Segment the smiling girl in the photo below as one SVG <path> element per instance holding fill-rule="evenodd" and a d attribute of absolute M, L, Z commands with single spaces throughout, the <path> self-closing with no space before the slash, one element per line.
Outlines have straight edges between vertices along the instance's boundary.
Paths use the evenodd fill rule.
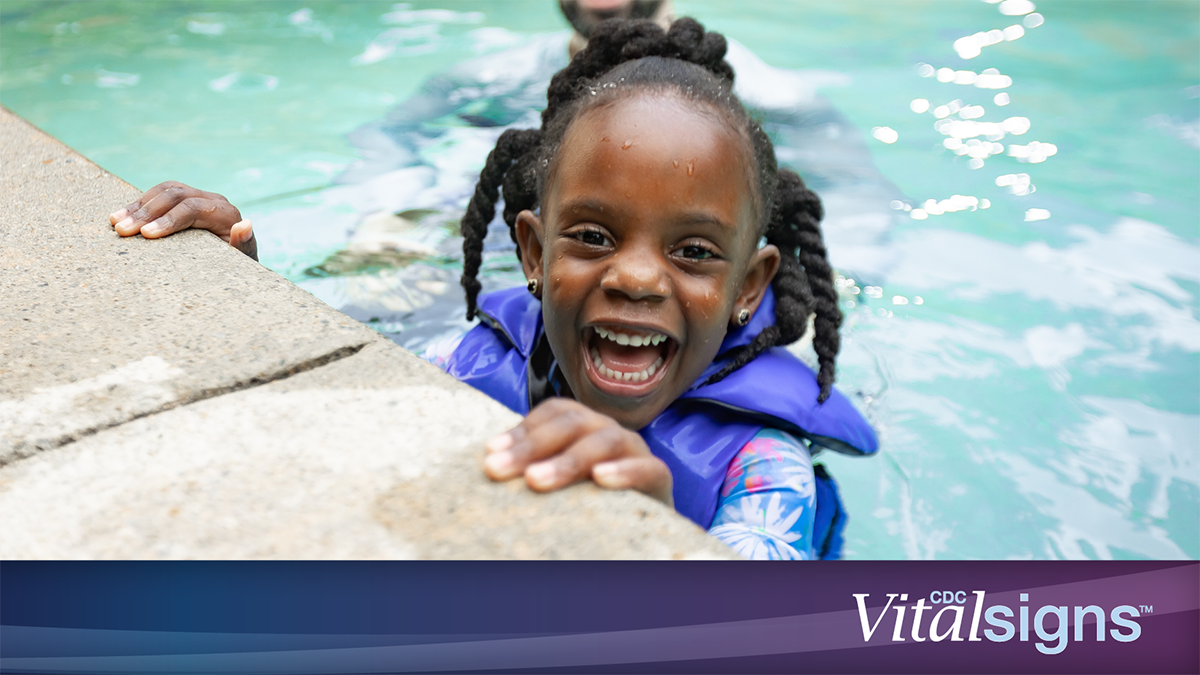
<path fill-rule="evenodd" d="M 438 362 L 451 373 L 527 416 L 518 427 L 490 441 L 484 468 L 497 481 L 522 475 L 534 490 L 552 490 L 589 478 L 604 487 L 635 489 L 663 500 L 748 557 L 795 558 L 838 557 L 844 519 L 832 480 L 810 458 L 820 446 L 860 455 L 876 451 L 875 433 L 843 396 L 832 390 L 841 316 L 820 230 L 821 203 L 794 172 L 777 169 L 772 143 L 732 93 L 733 70 L 724 62 L 725 40 L 682 18 L 666 32 L 649 22 L 608 21 L 596 29 L 585 48 L 551 81 L 542 129 L 506 131 L 489 157 L 462 224 L 468 316 L 483 320 Z M 477 298 L 482 246 L 501 188 L 508 223 L 529 286 Z M 813 316 L 818 375 L 781 347 L 801 338 Z"/>
<path fill-rule="evenodd" d="M 724 60 L 726 40 L 683 18 L 666 31 L 648 21 L 607 20 L 595 29 L 586 46 L 551 82 L 540 130 L 507 130 L 489 156 L 462 223 L 467 316 L 482 322 L 454 343 L 431 348 L 432 361 L 526 417 L 516 428 L 488 441 L 485 471 L 496 481 L 521 476 L 533 490 L 552 491 L 589 478 L 605 488 L 638 490 L 672 506 L 748 558 L 839 558 L 845 517 L 832 479 L 810 458 L 823 447 L 851 454 L 871 454 L 878 448 L 874 432 L 846 398 L 832 388 L 841 316 L 820 230 L 821 204 L 795 172 L 778 169 L 771 141 L 732 93 L 733 71 Z M 517 246 L 528 286 L 479 296 L 482 245 L 502 192 L 505 221 Z M 134 234 L 142 222 L 167 219 L 169 202 L 181 204 L 190 187 L 174 185 L 152 191 L 112 219 L 120 234 Z M 254 244 L 250 229 L 219 195 L 204 197 L 193 210 L 212 209 L 223 226 L 210 228 L 244 251 Z M 803 337 L 812 317 L 818 374 L 782 347 Z M 184 227 L 169 221 L 146 237 Z"/>

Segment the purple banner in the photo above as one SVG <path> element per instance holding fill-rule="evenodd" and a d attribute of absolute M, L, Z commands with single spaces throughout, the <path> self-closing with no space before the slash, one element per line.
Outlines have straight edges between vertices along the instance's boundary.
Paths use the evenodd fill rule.
<path fill-rule="evenodd" d="M 1200 671 L 1200 563 L 873 562 L 798 564 L 707 563 L 4 563 L 0 581 L 0 671 L 15 673 L 232 673 L 593 672 L 1098 673 L 1195 673 Z"/>

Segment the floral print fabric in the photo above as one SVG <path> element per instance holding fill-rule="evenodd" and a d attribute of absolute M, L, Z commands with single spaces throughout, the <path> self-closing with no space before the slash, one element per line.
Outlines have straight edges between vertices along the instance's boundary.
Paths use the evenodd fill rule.
<path fill-rule="evenodd" d="M 729 466 L 715 517 L 708 531 L 739 554 L 750 559 L 810 559 L 814 558 L 812 537 L 815 509 L 815 481 L 811 456 L 803 443 L 790 435 L 778 430 L 765 428 L 741 449 Z"/>

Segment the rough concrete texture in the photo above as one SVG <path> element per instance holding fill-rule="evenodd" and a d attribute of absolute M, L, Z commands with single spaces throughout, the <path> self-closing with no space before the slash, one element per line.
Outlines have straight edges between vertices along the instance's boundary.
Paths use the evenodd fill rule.
<path fill-rule="evenodd" d="M 725 557 L 729 551 L 663 505 L 633 492 L 607 492 L 585 485 L 545 496 L 531 493 L 520 480 L 495 485 L 481 475 L 482 440 L 520 419 L 506 409 L 390 343 L 375 343 L 354 356 L 284 380 L 220 396 L 124 424 L 0 469 L 0 557 L 83 558 L 688 558 Z"/>
<path fill-rule="evenodd" d="M 731 552 L 668 508 L 642 495 L 581 485 L 545 496 L 530 492 L 520 480 L 495 485 L 481 471 L 483 441 L 519 419 L 498 404 L 322 304 L 206 233 L 187 233 L 159 241 L 116 238 L 104 216 L 135 197 L 137 191 L 0 108 L 1 187 L 9 204 L 0 231 L 0 558 L 728 558 Z"/>
<path fill-rule="evenodd" d="M 159 241 L 118 237 L 106 216 L 136 198 L 138 191 L 0 107 L 0 190 L 6 205 L 0 217 L 0 465 L 136 417 L 257 382 L 268 381 L 356 350 L 379 337 L 205 232 L 186 232 Z"/>

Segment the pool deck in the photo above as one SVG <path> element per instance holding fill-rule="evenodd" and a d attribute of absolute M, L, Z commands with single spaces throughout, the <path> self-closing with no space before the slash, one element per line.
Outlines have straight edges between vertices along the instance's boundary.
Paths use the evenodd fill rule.
<path fill-rule="evenodd" d="M 661 559 L 734 557 L 729 550 L 665 506 L 637 493 L 603 491 L 588 483 L 548 495 L 534 494 L 520 481 L 494 484 L 481 473 L 482 442 L 520 419 L 513 413 L 327 305 L 205 232 L 187 231 L 159 241 L 118 237 L 106 217 L 135 198 L 139 191 L 0 106 L 0 189 L 6 204 L 0 220 L 0 523 L 0 559 L 133 558 Z"/>

